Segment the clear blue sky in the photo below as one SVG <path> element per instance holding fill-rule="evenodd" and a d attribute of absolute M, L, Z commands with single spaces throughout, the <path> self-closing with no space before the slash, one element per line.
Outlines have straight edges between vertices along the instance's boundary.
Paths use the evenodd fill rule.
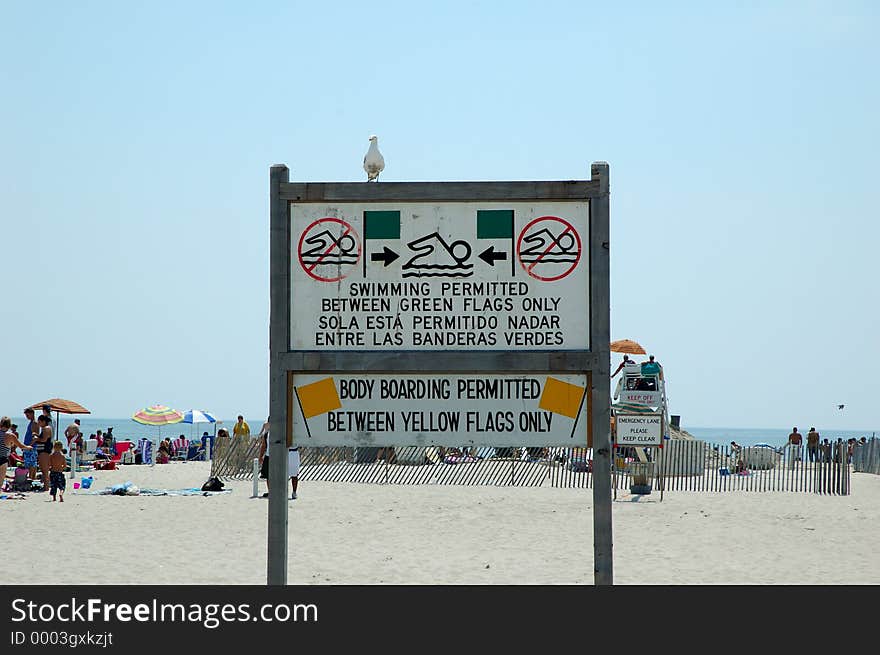
<path fill-rule="evenodd" d="M 210 409 L 225 419 L 241 413 L 258 425 L 268 404 L 268 173 L 271 163 L 287 163 L 294 181 L 362 181 L 361 160 L 370 134 L 377 133 L 387 164 L 382 180 L 527 180 L 588 178 L 590 161 L 607 160 L 611 166 L 612 337 L 640 340 L 665 365 L 672 411 L 692 426 L 880 428 L 879 386 L 870 370 L 880 358 L 877 249 L 880 244 L 876 198 L 880 124 L 880 10 L 873 2 L 680 3 L 440 3 L 426 10 L 421 3 L 211 3 L 0 3 L 0 231 L 4 252 L 0 289 L 4 300 L 0 413 L 15 415 L 25 405 L 54 395 L 78 400 L 97 416 L 123 417 L 153 402 Z"/>

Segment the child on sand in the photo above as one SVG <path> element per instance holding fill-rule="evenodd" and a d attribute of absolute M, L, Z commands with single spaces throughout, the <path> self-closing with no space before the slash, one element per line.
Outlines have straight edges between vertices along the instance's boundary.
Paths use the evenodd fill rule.
<path fill-rule="evenodd" d="M 62 451 L 62 445 L 60 441 L 55 441 L 53 447 L 53 451 L 49 459 L 51 492 L 53 503 L 56 499 L 56 493 L 60 494 L 60 502 L 63 502 L 63 494 L 66 487 L 66 481 L 64 476 L 64 472 L 66 467 L 66 459 Z"/>

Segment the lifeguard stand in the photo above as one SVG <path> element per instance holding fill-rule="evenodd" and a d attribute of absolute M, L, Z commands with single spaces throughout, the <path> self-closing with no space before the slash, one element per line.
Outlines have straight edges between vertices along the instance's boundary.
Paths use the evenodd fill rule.
<path fill-rule="evenodd" d="M 668 409 L 665 382 L 660 373 L 643 374 L 640 365 L 629 361 L 621 371 L 622 375 L 617 384 L 613 397 L 617 404 L 611 406 L 617 412 L 623 414 L 632 411 L 638 414 L 660 414 L 662 418 L 662 437 L 668 439 Z M 619 470 L 627 470 L 631 472 L 633 479 L 632 493 L 650 493 L 650 481 L 656 474 L 656 462 L 651 460 L 645 453 L 646 449 L 637 447 L 635 451 L 639 461 L 621 465 L 616 457 L 615 466 Z"/>

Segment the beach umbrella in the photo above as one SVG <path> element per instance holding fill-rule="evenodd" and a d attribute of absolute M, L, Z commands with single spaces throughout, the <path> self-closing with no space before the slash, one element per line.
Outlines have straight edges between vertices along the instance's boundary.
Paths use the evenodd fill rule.
<path fill-rule="evenodd" d="M 52 398 L 30 406 L 33 410 L 41 410 L 44 405 L 49 405 L 51 411 L 56 411 L 56 420 L 55 425 L 60 430 L 60 413 L 73 414 L 88 414 L 92 412 L 74 401 L 58 398 Z M 59 439 L 58 434 L 52 438 Z"/>
<path fill-rule="evenodd" d="M 622 339 L 611 342 L 610 347 L 611 352 L 614 352 L 630 354 L 646 354 L 646 350 L 637 342 L 627 339 Z"/>
<path fill-rule="evenodd" d="M 173 424 L 182 422 L 184 417 L 182 413 L 169 407 L 157 404 L 140 410 L 136 412 L 132 415 L 132 419 L 140 424 L 156 426 L 159 428 L 159 437 L 161 441 L 161 425 Z M 155 464 L 155 454 L 153 461 Z"/>
<path fill-rule="evenodd" d="M 184 411 L 182 422 L 191 424 L 200 423 L 216 423 L 216 418 L 209 413 L 202 410 L 194 409 Z"/>
<path fill-rule="evenodd" d="M 216 423 L 217 419 L 211 414 L 202 410 L 195 409 L 191 409 L 184 412 L 183 423 L 195 424 L 200 423 Z M 191 437 L 193 436 L 191 428 Z"/>
<path fill-rule="evenodd" d="M 185 416 L 182 413 L 169 407 L 157 404 L 140 410 L 136 412 L 132 415 L 132 419 L 137 422 L 146 425 L 160 426 L 182 422 Z"/>
<path fill-rule="evenodd" d="M 161 439 L 161 426 L 178 423 L 182 422 L 184 418 L 183 414 L 176 410 L 166 406 L 157 404 L 140 410 L 131 415 L 133 420 L 141 424 L 155 426 L 159 427 L 159 435 Z"/>

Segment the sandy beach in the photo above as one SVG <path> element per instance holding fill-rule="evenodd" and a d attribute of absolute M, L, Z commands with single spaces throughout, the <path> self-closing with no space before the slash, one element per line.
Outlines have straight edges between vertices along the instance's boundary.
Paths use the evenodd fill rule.
<path fill-rule="evenodd" d="M 584 489 L 382 485 L 301 481 L 298 501 L 289 501 L 289 583 L 295 584 L 592 584 L 592 490 Z M 789 492 L 671 492 L 636 497 L 622 491 L 613 505 L 614 537 L 614 580 L 618 584 L 880 584 L 880 475 L 852 474 L 852 495 L 843 497 Z M 69 479 L 65 503 L 51 503 L 48 494 L 28 494 L 27 500 L 5 500 L 0 506 L 10 524 L 32 544 L 52 544 L 55 554 L 68 553 L 56 566 L 46 566 L 43 559 L 27 557 L 14 564 L 23 579 L 32 584 L 82 583 L 131 584 L 265 584 L 267 499 L 251 498 L 252 482 L 226 482 L 231 493 L 212 496 L 103 496 L 74 493 Z M 207 462 L 174 463 L 154 466 L 127 466 L 115 471 L 95 471 L 93 490 L 128 481 L 143 488 L 172 490 L 199 487 L 210 476 Z"/>

